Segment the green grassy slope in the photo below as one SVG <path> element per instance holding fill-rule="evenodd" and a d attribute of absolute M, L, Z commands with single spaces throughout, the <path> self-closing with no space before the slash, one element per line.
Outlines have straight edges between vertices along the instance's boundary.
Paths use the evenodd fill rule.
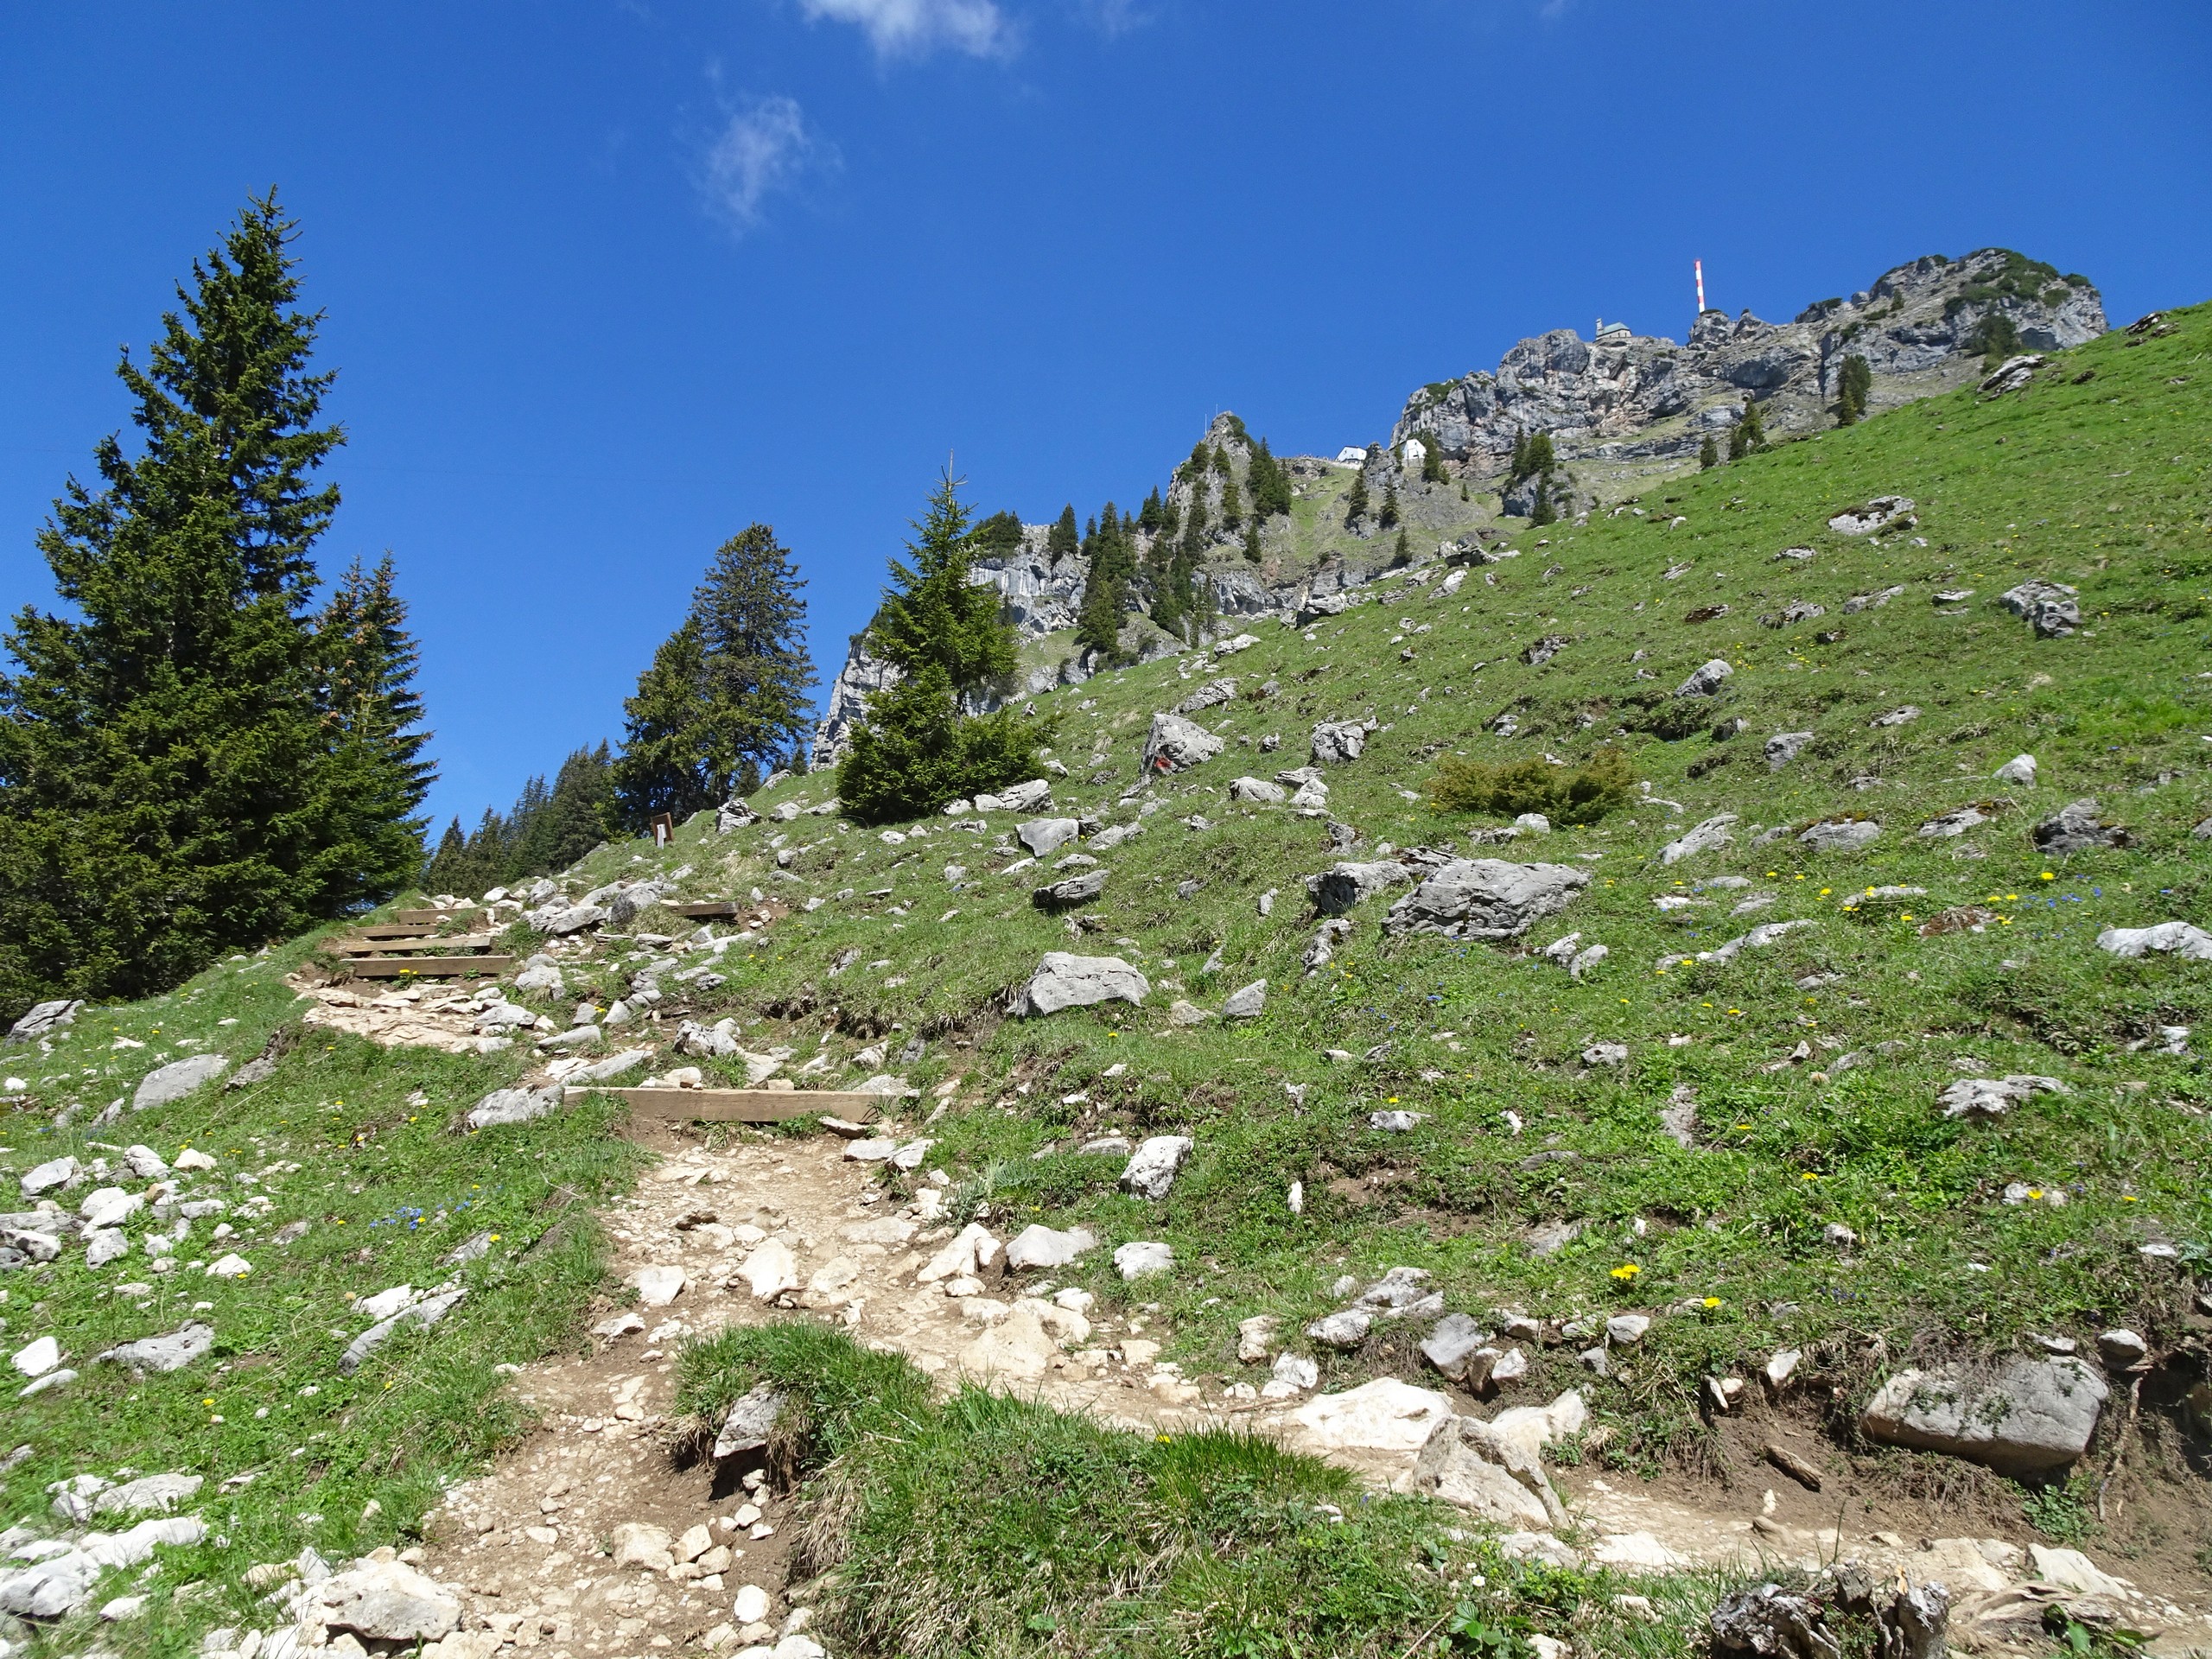
<path fill-rule="evenodd" d="M 1657 1321 L 1629 1368 L 1592 1380 L 1567 1348 L 1542 1350 L 1519 1399 L 1583 1384 L 1616 1462 L 1700 1456 L 1696 1380 L 1796 1345 L 1848 1408 L 1897 1360 L 2128 1322 L 2164 1351 L 2186 1338 L 2190 1274 L 2212 1269 L 2204 1063 L 2158 1052 L 2158 1027 L 2190 1024 L 2212 1046 L 2212 968 L 2166 958 L 2121 963 L 2093 949 L 2099 927 L 2212 918 L 2195 823 L 2212 812 L 2211 307 L 2154 340 L 2115 334 L 2054 361 L 2027 391 L 1991 403 L 1951 395 L 1664 486 L 1616 517 L 1519 536 L 1520 557 L 1325 622 L 1313 639 L 1263 623 L 1258 645 L 1188 677 L 1166 660 L 1038 699 L 1069 776 L 1058 805 L 1146 829 L 1100 858 L 1112 873 L 1080 943 L 1028 898 L 1052 861 L 1023 869 L 944 818 L 897 844 L 820 817 L 594 854 L 571 886 L 690 863 L 687 893 L 818 896 L 677 1013 L 741 1019 L 748 1046 L 823 1047 L 850 1078 L 868 1043 L 925 1043 L 899 1071 L 922 1087 L 962 1079 L 930 1133 L 959 1207 L 1173 1243 L 1179 1272 L 1141 1286 L 1190 1376 L 1233 1371 L 1236 1321 L 1273 1312 L 1292 1330 L 1332 1307 L 1331 1281 L 1406 1262 L 1430 1268 L 1457 1308 L 1702 1310 Z M 265 1084 L 83 1127 L 164 1055 L 215 1050 L 241 1062 L 297 1012 L 280 975 L 309 956 L 306 940 L 137 1006 L 86 1011 L 54 1052 L 0 1052 L 29 1088 L 4 1123 L 7 1170 L 137 1141 L 216 1154 L 194 1192 L 275 1200 L 219 1243 L 199 1221 L 181 1261 L 238 1249 L 255 1267 L 243 1281 L 63 1262 L 4 1276 L 8 1349 L 53 1332 L 84 1374 L 71 1388 L 6 1406 L 8 1516 L 41 1516 L 47 1483 L 82 1470 L 184 1468 L 210 1478 L 202 1508 L 225 1537 L 169 1573 L 218 1590 L 110 1643 L 164 1653 L 251 1609 L 238 1573 L 311 1542 L 330 1554 L 404 1535 L 436 1488 L 509 1428 L 493 1367 L 570 1339 L 597 1273 L 585 1204 L 624 1183 L 636 1161 L 592 1104 L 523 1128 L 452 1136 L 453 1115 L 526 1069 L 525 1050 L 473 1060 L 309 1034 Z M 1622 745 L 1656 796 L 1590 827 L 1483 852 L 1586 865 L 1590 888 L 1516 947 L 1384 938 L 1375 899 L 1321 976 L 1298 965 L 1314 926 L 1301 883 L 1333 860 L 1322 821 L 1229 802 L 1228 780 L 1301 764 L 1316 720 L 1375 716 L 1362 760 L 1330 772 L 1330 817 L 1379 843 L 1467 851 L 1470 823 L 1426 804 L 1437 758 L 1583 760 L 1603 741 Z M 445 1255 L 484 1230 L 500 1243 L 460 1272 L 473 1294 L 435 1333 L 403 1337 L 345 1380 L 346 1295 L 443 1281 Z M 1003 997 L 1055 949 L 1123 956 L 1152 978 L 1148 1005 L 1006 1020 Z M 1127 802 L 1147 721 L 1218 671 L 1248 694 L 1199 716 L 1231 741 L 1223 756 Z M 1116 1192 L 1119 1161 L 1072 1150 L 1106 1130 L 1190 1132 L 1198 1151 L 1161 1205 Z M 108 1344 L 173 1329 L 205 1301 L 219 1338 L 212 1363 L 141 1382 L 86 1362 Z M 1989 1123 L 1944 1120 L 1934 1097 L 1969 1058 L 1981 1075 L 2039 1072 L 2069 1083 Z M 2025 833 L 2049 810 L 2091 794 L 2136 844 L 2045 862 Z M 2083 631 L 2044 642 L 1992 601 L 2031 575 L 2080 587 Z M 1915 497 L 1923 545 L 1830 535 L 1830 513 L 1890 491 Z M 1753 831 L 1848 811 L 1878 817 L 1884 835 L 1863 853 L 1825 855 Z M 1179 1028 L 1166 1010 L 1179 995 L 1206 1007 L 1261 976 L 1272 986 L 1261 1020 Z M 1817 923 L 1726 965 L 1656 965 L 1771 920 Z M 1717 810 L 1740 815 L 1731 847 L 1662 869 L 1661 843 Z M 1402 1338 L 1324 1361 L 1325 1386 L 1419 1367 Z M 1670 741 L 1671 689 L 1715 655 L 1736 673 Z M 1529 950 L 1573 930 L 1612 954 L 1580 983 Z M 1926 818 L 1999 795 L 2017 805 L 1958 839 L 1919 839 Z M 569 994 L 612 1001 L 629 969 L 609 956 L 570 973 Z M 1922 938 L 1926 918 L 1967 903 L 1996 913 L 1986 931 Z M 1696 1091 L 1694 1149 L 1665 1136 L 1659 1115 L 1679 1084 Z M 1815 744 L 1778 773 L 1760 755 L 1767 735 L 1805 729 Z M 828 799 L 827 776 L 795 779 L 755 803 Z M 1409 1134 L 1374 1131 L 1366 1115 L 1390 1105 L 1427 1114 Z M 2043 766 L 2032 791 L 1990 781 L 2021 750 Z M 1548 1256 L 1530 1250 L 1531 1229 L 1568 1221 L 1584 1230 Z M 1085 1279 L 1111 1306 L 1130 1299 L 1098 1252 Z M 1779 630 L 1757 620 L 1800 599 L 1827 613 Z M 1847 910 L 1846 898 L 1890 883 L 1927 894 Z M 1625 1044 L 1624 1067 L 1585 1067 L 1592 1041 Z M 1834 1056 L 1897 1042 L 1876 1065 L 1836 1071 Z M 1895 585 L 1902 596 L 1852 616 L 1840 602 Z M 1570 643 L 1540 668 L 1520 652 L 1554 633 Z"/>

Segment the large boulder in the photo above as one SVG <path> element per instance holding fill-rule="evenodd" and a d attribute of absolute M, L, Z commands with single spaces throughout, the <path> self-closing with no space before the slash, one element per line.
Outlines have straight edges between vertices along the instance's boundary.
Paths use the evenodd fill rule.
<path fill-rule="evenodd" d="M 1147 777 L 1188 769 L 1216 756 L 1226 747 L 1226 740 L 1207 731 L 1204 727 L 1174 714 L 1159 712 L 1153 718 L 1142 756 L 1142 774 Z"/>
<path fill-rule="evenodd" d="M 1455 860 L 1437 871 L 1393 905 L 1383 924 L 1386 933 L 1433 932 L 1459 939 L 1505 939 L 1521 937 L 1535 920 L 1560 912 L 1591 880 L 1587 870 L 1549 863 L 1521 864 L 1494 859 Z"/>
<path fill-rule="evenodd" d="M 1237 682 L 1234 677 L 1225 677 L 1205 683 L 1175 706 L 1173 713 L 1179 715 L 1187 715 L 1230 701 L 1235 697 Z"/>
<path fill-rule="evenodd" d="M 138 1111 L 187 1096 L 229 1070 L 229 1061 L 218 1054 L 194 1056 L 162 1065 L 143 1077 L 133 1096 L 131 1110 Z"/>
<path fill-rule="evenodd" d="M 185 1324 L 172 1333 L 136 1340 L 105 1350 L 96 1356 L 96 1360 L 124 1365 L 137 1374 L 175 1372 L 205 1355 L 213 1347 L 216 1333 L 211 1325 L 195 1321 Z"/>
<path fill-rule="evenodd" d="M 1018 1015 L 1033 1016 L 1053 1014 L 1071 1007 L 1090 1006 L 1115 999 L 1141 1006 L 1150 989 L 1148 980 L 1138 970 L 1119 957 L 1093 957 L 1052 950 L 1045 954 L 1028 983 L 1019 995 L 1013 1011 Z"/>
<path fill-rule="evenodd" d="M 1326 871 L 1306 878 L 1306 890 L 1316 909 L 1325 915 L 1340 915 L 1375 894 L 1412 880 L 1413 872 L 1395 859 L 1369 862 L 1339 861 Z"/>
<path fill-rule="evenodd" d="M 1350 1390 L 1319 1395 L 1291 1414 L 1290 1421 L 1316 1450 L 1405 1453 L 1420 1450 L 1439 1424 L 1453 1415 L 1450 1398 L 1438 1391 L 1418 1388 L 1386 1375 Z"/>
<path fill-rule="evenodd" d="M 2090 1443 L 2109 1391 L 2104 1380 L 2080 1357 L 2069 1355 L 2033 1358 L 2014 1354 L 1986 1370 L 1961 1368 L 1903 1370 L 1881 1386 L 1862 1413 L 1860 1428 L 1872 1439 L 1891 1444 L 1943 1452 L 2017 1477 L 2063 1468 L 2079 1459 Z"/>
<path fill-rule="evenodd" d="M 1033 855 L 1040 858 L 1046 856 L 1077 836 L 1080 830 L 1079 820 L 1065 817 L 1029 819 L 1016 827 L 1016 836 Z"/>
<path fill-rule="evenodd" d="M 1038 907 L 1049 910 L 1064 908 L 1087 902 L 1096 898 L 1102 893 L 1109 877 L 1108 869 L 1101 868 L 1084 872 L 1056 882 L 1037 887 L 1033 891 L 1033 901 Z"/>

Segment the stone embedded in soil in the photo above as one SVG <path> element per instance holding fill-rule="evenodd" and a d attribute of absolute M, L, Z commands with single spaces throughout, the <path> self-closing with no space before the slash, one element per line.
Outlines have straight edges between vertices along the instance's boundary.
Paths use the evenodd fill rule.
<path fill-rule="evenodd" d="M 1132 1281 L 1154 1274 L 1172 1271 L 1175 1259 L 1172 1247 L 1165 1243 L 1148 1241 L 1132 1241 L 1119 1247 L 1113 1252 L 1113 1262 L 1117 1271 L 1125 1281 Z"/>
<path fill-rule="evenodd" d="M 1868 1403 L 1861 1415 L 1861 1431 L 1885 1443 L 1948 1453 L 2012 1475 L 2036 1473 L 2070 1465 L 2086 1451 L 2110 1391 L 2102 1378 L 2076 1356 L 2056 1356 L 2037 1360 L 2018 1355 L 2006 1357 L 1992 1370 L 1906 1370 L 1890 1378 Z"/>
<path fill-rule="evenodd" d="M 1172 1187 L 1177 1173 L 1194 1149 L 1192 1137 L 1179 1135 L 1150 1136 L 1139 1145 L 1117 1181 L 1123 1191 L 1154 1202 L 1165 1198 Z"/>

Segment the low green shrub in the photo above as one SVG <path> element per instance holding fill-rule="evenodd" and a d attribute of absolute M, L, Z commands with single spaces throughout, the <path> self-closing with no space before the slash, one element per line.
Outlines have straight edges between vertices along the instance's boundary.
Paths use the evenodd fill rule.
<path fill-rule="evenodd" d="M 1599 748 L 1584 766 L 1571 770 L 1534 759 L 1492 766 L 1453 758 L 1440 762 L 1431 786 L 1431 799 L 1438 810 L 1516 817 L 1525 813 L 1541 813 L 1559 827 L 1594 823 L 1632 800 L 1635 778 L 1626 753 L 1609 745 Z"/>

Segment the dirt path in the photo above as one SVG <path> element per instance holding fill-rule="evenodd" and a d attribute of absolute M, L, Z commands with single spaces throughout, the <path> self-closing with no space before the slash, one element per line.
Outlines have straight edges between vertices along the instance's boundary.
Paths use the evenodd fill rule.
<path fill-rule="evenodd" d="M 688 1134 L 652 1130 L 664 1161 L 606 1217 L 621 1276 L 658 1305 L 614 1313 L 601 1326 L 592 1358 L 550 1360 L 519 1370 L 512 1385 L 542 1413 L 541 1427 L 493 1472 L 454 1491 L 435 1525 L 424 1570 L 468 1590 L 468 1628 L 556 1659 L 602 1659 L 680 1647 L 723 1652 L 776 1643 L 806 1620 L 785 1599 L 787 1498 L 677 1461 L 667 1449 L 676 1344 L 683 1335 L 810 1313 L 900 1352 L 946 1383 L 972 1375 L 1128 1427 L 1239 1422 L 1339 1458 L 1380 1481 L 1403 1480 L 1411 1450 L 1332 1446 L 1315 1429 L 1311 1401 L 1258 1399 L 1246 1377 L 1185 1376 L 1156 1359 L 1164 1333 L 1139 1314 L 1124 1322 L 1088 1317 L 1079 1292 L 1054 1303 L 1048 1274 L 959 1285 L 915 1277 L 955 1236 L 952 1227 L 880 1200 L 873 1165 L 850 1160 L 846 1143 L 825 1135 L 798 1141 L 749 1135 L 715 1151 Z M 2187 1631 L 2212 1651 L 2204 1605 L 2179 1605 L 2059 1555 L 2035 1560 L 2012 1542 L 1928 1536 L 1925 1516 L 1873 1513 L 1815 1496 L 1778 1477 L 1733 1493 L 1560 1470 L 1558 1484 L 1578 1522 L 1568 1535 L 1587 1558 L 1633 1568 L 1736 1562 L 1809 1565 L 1852 1554 L 1918 1580 L 1941 1577 L 1964 1596 L 1991 1641 L 2039 1618 L 2050 1599 L 2105 1603 L 2136 1628 Z M 2171 1636 L 2158 1651 L 2190 1651 Z"/>

